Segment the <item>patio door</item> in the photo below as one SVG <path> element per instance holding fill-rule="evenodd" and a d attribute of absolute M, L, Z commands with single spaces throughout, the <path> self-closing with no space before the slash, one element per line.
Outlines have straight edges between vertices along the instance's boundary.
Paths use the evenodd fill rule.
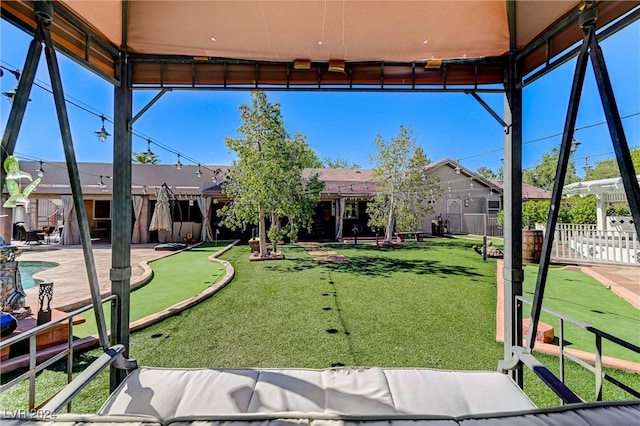
<path fill-rule="evenodd" d="M 451 234 L 460 234 L 462 231 L 461 220 L 462 208 L 462 204 L 460 199 L 447 199 L 447 219 L 449 223 L 447 231 Z"/>

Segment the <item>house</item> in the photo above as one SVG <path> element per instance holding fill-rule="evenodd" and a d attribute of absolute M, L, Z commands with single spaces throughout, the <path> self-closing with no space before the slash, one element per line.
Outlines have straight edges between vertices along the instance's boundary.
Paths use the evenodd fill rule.
<path fill-rule="evenodd" d="M 221 188 L 229 166 L 206 166 L 184 165 L 179 170 L 173 165 L 134 164 L 132 168 L 132 243 L 182 241 L 189 236 L 196 239 L 207 238 L 202 236 L 203 212 L 198 198 L 211 198 L 212 204 L 206 215 L 215 233 L 219 238 L 250 238 L 255 229 L 233 231 L 220 227 L 217 211 L 230 201 Z M 434 213 L 424 219 L 422 231 L 431 235 L 433 221 L 441 220 L 447 233 L 501 235 L 496 221 L 498 212 L 502 207 L 502 189 L 498 184 L 486 179 L 449 158 L 427 165 L 426 174 L 437 178 L 441 184 L 442 193 L 427 202 L 433 204 Z M 303 239 L 332 240 L 355 236 L 374 236 L 377 231 L 368 225 L 367 203 L 376 191 L 372 170 L 350 169 L 306 169 L 304 175 L 309 176 L 317 172 L 325 185 L 314 213 L 314 222 L 311 230 L 299 236 Z M 13 224 L 22 222 L 27 230 L 40 230 L 47 225 L 61 229 L 65 244 L 79 244 L 79 232 L 74 226 L 73 200 L 65 162 L 47 162 L 21 161 L 21 168 L 32 173 L 41 167 L 45 169 L 41 183 L 31 195 L 32 202 L 27 206 L 14 209 L 12 218 L 2 218 Z M 78 163 L 83 195 L 91 236 L 105 240 L 110 239 L 113 164 L 108 163 Z M 174 231 L 149 231 L 149 225 L 157 199 L 157 193 L 165 183 L 171 195 L 171 213 Z M 70 225 L 66 235 L 63 228 Z M 15 228 L 12 237 L 18 238 Z"/>

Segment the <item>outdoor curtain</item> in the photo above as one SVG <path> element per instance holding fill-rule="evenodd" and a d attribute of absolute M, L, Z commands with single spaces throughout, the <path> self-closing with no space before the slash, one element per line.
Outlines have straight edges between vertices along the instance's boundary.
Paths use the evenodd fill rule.
<path fill-rule="evenodd" d="M 74 205 L 73 195 L 62 195 L 63 211 L 63 228 L 60 240 L 60 245 L 76 245 L 81 243 L 78 221 Z"/>
<path fill-rule="evenodd" d="M 200 196 L 197 199 L 198 205 L 202 214 L 202 223 L 201 236 L 200 240 L 203 242 L 208 242 L 213 241 L 213 237 L 211 225 L 209 217 L 212 203 L 212 199 L 210 197 Z"/>
<path fill-rule="evenodd" d="M 336 240 L 341 240 L 343 232 L 343 217 L 346 204 L 346 199 L 342 198 L 336 201 Z"/>
<path fill-rule="evenodd" d="M 143 209 L 146 199 L 141 196 L 133 196 L 132 200 L 134 215 L 135 220 L 133 230 L 131 242 L 135 244 L 148 242 L 148 236 L 146 224 L 146 221 L 141 220 L 142 213 Z"/>

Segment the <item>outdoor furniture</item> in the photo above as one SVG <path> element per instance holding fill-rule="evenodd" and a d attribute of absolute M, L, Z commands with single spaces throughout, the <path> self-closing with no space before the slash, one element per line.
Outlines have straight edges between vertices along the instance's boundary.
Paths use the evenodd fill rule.
<path fill-rule="evenodd" d="M 32 242 L 37 242 L 35 243 L 41 244 L 44 242 L 44 238 L 46 234 L 44 232 L 32 231 L 26 231 L 26 234 L 25 243 L 28 244 Z"/>
<path fill-rule="evenodd" d="M 418 241 L 423 241 L 423 236 L 424 238 L 425 232 L 423 231 L 415 231 L 411 232 L 397 232 L 396 234 L 401 242 L 402 242 L 409 236 L 414 236 L 417 242 Z"/>
<path fill-rule="evenodd" d="M 46 226 L 44 227 L 43 228 L 43 232 L 45 235 L 46 240 L 45 241 L 46 244 L 50 244 L 51 242 L 51 235 L 55 229 L 55 227 L 53 226 Z"/>

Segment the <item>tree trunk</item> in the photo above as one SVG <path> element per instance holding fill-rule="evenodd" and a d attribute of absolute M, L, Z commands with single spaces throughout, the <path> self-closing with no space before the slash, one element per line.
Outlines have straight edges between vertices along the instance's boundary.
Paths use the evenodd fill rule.
<path fill-rule="evenodd" d="M 267 248 L 266 229 L 264 203 L 259 203 L 259 229 L 260 251 L 260 257 L 267 257 Z"/>
<path fill-rule="evenodd" d="M 392 195 L 391 202 L 391 206 L 389 214 L 389 218 L 385 235 L 385 239 L 384 243 L 387 244 L 392 244 L 393 236 L 393 232 L 395 225 L 395 214 L 393 206 L 393 204 L 394 200 Z"/>

